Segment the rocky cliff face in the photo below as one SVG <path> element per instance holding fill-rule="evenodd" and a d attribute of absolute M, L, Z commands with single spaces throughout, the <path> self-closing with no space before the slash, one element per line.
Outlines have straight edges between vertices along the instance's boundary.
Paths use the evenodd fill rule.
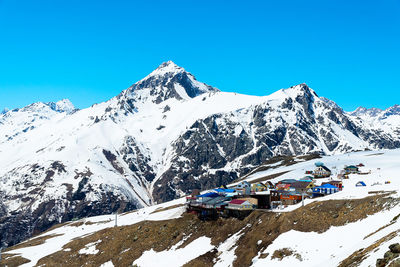
<path fill-rule="evenodd" d="M 0 219 L 1 241 L 9 245 L 18 242 L 57 223 L 74 218 L 129 210 L 176 198 L 195 188 L 205 189 L 228 183 L 256 167 L 270 158 L 279 155 L 300 155 L 309 153 L 334 154 L 357 150 L 400 147 L 400 119 L 397 105 L 376 115 L 366 112 L 346 113 L 332 101 L 319 96 L 304 83 L 278 91 L 266 97 L 255 97 L 222 92 L 196 80 L 194 76 L 172 62 L 165 62 L 149 75 L 108 101 L 77 112 L 67 100 L 54 104 L 37 103 L 22 109 L 0 113 L 0 193 L 2 199 L 0 207 Z"/>

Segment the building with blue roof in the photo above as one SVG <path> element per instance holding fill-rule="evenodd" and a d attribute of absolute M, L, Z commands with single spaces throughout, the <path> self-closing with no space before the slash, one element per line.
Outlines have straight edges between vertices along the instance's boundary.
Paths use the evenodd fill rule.
<path fill-rule="evenodd" d="M 313 188 L 313 197 L 315 197 L 327 195 L 335 193 L 339 191 L 339 188 L 333 185 L 326 183 L 328 184 L 324 184 L 320 186 L 318 186 Z"/>
<path fill-rule="evenodd" d="M 236 191 L 233 189 L 227 189 L 221 188 L 217 188 L 213 190 L 215 192 L 219 194 L 222 194 L 233 193 Z"/>
<path fill-rule="evenodd" d="M 209 192 L 201 195 L 198 195 L 197 198 L 199 201 L 206 201 L 213 198 L 221 196 L 217 193 L 213 192 Z"/>

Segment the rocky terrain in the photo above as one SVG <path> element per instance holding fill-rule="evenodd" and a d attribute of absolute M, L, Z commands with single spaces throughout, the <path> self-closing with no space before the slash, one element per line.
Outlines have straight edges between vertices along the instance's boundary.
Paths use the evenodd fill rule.
<path fill-rule="evenodd" d="M 206 189 L 234 181 L 274 156 L 314 154 L 331 155 L 363 150 L 400 148 L 400 117 L 398 105 L 381 111 L 361 109 L 351 113 L 346 112 L 332 101 L 318 96 L 316 92 L 303 83 L 264 97 L 249 96 L 224 92 L 196 80 L 194 76 L 172 62 L 165 62 L 144 78 L 108 101 L 77 111 L 67 99 L 57 103 L 36 103 L 24 108 L 1 112 L 0 117 L 0 230 L 2 246 L 10 246 L 47 229 L 55 224 L 82 217 L 127 211 L 178 198 L 194 188 Z"/>

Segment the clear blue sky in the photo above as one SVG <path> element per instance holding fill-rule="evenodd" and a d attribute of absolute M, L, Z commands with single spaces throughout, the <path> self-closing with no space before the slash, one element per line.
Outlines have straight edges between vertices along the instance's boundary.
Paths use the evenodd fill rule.
<path fill-rule="evenodd" d="M 20 0 L 0 0 L 0 109 L 21 107 L 37 101 L 55 101 L 68 97 L 77 107 L 82 108 L 107 100 L 146 75 L 164 61 L 172 60 L 192 73 L 200 80 L 225 91 L 234 91 L 245 94 L 266 95 L 278 89 L 306 82 L 320 95 L 334 100 L 346 110 L 352 110 L 359 106 L 386 108 L 400 102 L 400 0 L 362 1 L 341 0 L 291 1 L 283 0 L 265 1 L 189 1 L 134 1 Z"/>

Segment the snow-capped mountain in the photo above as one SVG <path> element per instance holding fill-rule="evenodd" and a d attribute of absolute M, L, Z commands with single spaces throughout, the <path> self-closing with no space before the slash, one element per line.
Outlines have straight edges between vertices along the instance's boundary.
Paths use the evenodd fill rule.
<path fill-rule="evenodd" d="M 364 107 L 358 107 L 355 111 L 351 112 L 350 111 L 350 115 L 355 116 L 360 116 L 358 117 L 365 116 L 375 117 L 379 115 L 384 111 L 378 108 L 372 108 L 368 109 Z"/>
<path fill-rule="evenodd" d="M 391 107 L 390 107 L 385 110 L 380 109 L 376 108 L 371 108 L 369 109 L 362 107 L 357 108 L 355 111 L 349 113 L 349 115 L 356 117 L 369 118 L 371 118 L 381 120 L 385 119 L 390 116 L 396 115 L 400 115 L 400 107 L 399 105 L 395 105 Z"/>
<path fill-rule="evenodd" d="M 0 143 L 10 141 L 17 136 L 27 132 L 36 128 L 56 117 L 60 119 L 72 113 L 77 110 L 71 102 L 67 99 L 64 99 L 57 102 L 49 102 L 45 103 L 41 102 L 34 103 L 23 108 L 11 110 L 5 109 L 0 115 Z"/>
<path fill-rule="evenodd" d="M 396 106 L 381 119 L 375 121 L 344 112 L 336 103 L 319 96 L 305 84 L 296 85 L 264 97 L 250 96 L 224 92 L 196 80 L 194 76 L 170 61 L 162 64 L 149 75 L 108 101 L 79 111 L 68 101 L 53 103 L 36 103 L 22 109 L 9 111 L 0 116 L 0 196 L 2 200 L 0 210 L 2 242 L 13 244 L 56 223 L 79 217 L 129 210 L 176 198 L 195 188 L 203 189 L 228 183 L 256 167 L 266 160 L 277 155 L 299 155 L 308 153 L 335 154 L 358 150 L 373 149 L 388 149 L 400 147 L 400 125 Z"/>

